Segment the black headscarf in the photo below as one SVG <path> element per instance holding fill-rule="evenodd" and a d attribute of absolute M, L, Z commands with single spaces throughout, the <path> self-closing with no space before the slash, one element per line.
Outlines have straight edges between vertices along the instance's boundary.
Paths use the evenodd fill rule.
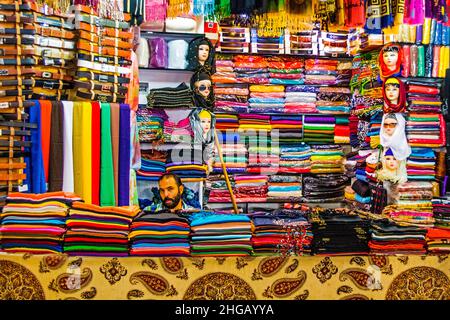
<path fill-rule="evenodd" d="M 214 107 L 214 99 L 215 101 L 214 95 L 211 77 L 210 76 L 208 72 L 203 68 L 202 68 L 195 72 L 194 74 L 191 78 L 190 83 L 191 89 L 193 92 L 194 99 L 195 105 L 198 108 L 203 108 L 212 111 Z M 211 87 L 209 96 L 205 99 L 202 95 L 195 90 L 196 89 L 195 82 L 200 81 L 202 80 L 207 80 L 211 81 Z"/>
<path fill-rule="evenodd" d="M 188 70 L 197 70 L 201 68 L 205 70 L 210 74 L 214 74 L 216 70 L 215 69 L 215 50 L 210 40 L 205 37 L 197 37 L 192 40 L 189 44 L 188 52 L 187 56 L 188 66 Z M 209 45 L 209 55 L 207 60 L 205 61 L 205 65 L 201 65 L 198 60 L 198 53 L 200 45 Z"/>

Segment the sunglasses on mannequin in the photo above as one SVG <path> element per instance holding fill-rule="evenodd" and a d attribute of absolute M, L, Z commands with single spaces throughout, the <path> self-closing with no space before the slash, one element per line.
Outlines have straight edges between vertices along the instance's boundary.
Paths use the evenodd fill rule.
<path fill-rule="evenodd" d="M 384 128 L 395 128 L 397 124 L 398 123 L 385 123 L 383 124 Z"/>
<path fill-rule="evenodd" d="M 203 84 L 199 86 L 198 89 L 200 91 L 210 90 L 211 86 L 203 85 Z"/>

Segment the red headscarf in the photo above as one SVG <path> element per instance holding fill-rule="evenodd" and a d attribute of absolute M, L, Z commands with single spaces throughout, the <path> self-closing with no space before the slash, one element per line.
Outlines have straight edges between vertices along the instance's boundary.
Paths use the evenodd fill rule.
<path fill-rule="evenodd" d="M 392 77 L 390 77 L 383 82 L 383 87 L 382 94 L 383 92 L 384 101 L 383 112 L 386 113 L 394 113 L 403 112 L 405 111 L 406 93 L 405 87 L 402 81 L 398 78 Z M 398 84 L 399 86 L 399 92 L 398 103 L 396 104 L 392 104 L 387 97 L 385 91 L 386 86 L 388 85 L 392 85 L 393 84 Z"/>
<path fill-rule="evenodd" d="M 394 44 L 391 43 L 384 46 L 382 50 L 380 52 L 378 61 L 380 73 L 380 77 L 383 81 L 387 78 L 395 74 L 400 72 L 403 59 L 403 53 L 402 48 L 400 45 Z M 398 50 L 398 58 L 395 70 L 393 71 L 389 70 L 388 68 L 385 64 L 383 58 L 383 54 L 389 47 L 396 47 Z"/>

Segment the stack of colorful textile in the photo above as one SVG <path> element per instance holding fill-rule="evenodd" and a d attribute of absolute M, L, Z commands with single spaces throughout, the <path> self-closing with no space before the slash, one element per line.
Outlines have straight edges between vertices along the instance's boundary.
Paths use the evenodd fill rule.
<path fill-rule="evenodd" d="M 372 200 L 371 193 L 371 189 L 369 183 L 366 182 L 361 180 L 355 180 L 352 185 L 351 189 L 355 192 L 353 194 L 354 199 L 354 203 L 356 207 L 357 208 L 364 211 L 370 211 L 371 207 Z"/>
<path fill-rule="evenodd" d="M 269 131 L 270 132 L 272 128 L 270 124 L 270 116 L 266 115 L 246 114 L 243 114 L 239 115 L 239 126 L 238 130 L 242 132 L 248 131 L 255 132 L 262 131 L 262 134 L 265 134 L 264 131 Z"/>
<path fill-rule="evenodd" d="M 351 97 L 351 93 L 349 88 L 341 87 L 320 87 L 317 95 L 317 99 L 316 106 L 319 113 L 334 114 L 350 114 L 351 106 L 350 107 Z"/>
<path fill-rule="evenodd" d="M 190 228 L 188 220 L 178 214 L 168 213 L 153 213 L 140 215 L 134 219 L 131 225 L 129 237 L 130 247 L 130 255 L 171 256 L 188 256 L 190 252 L 189 236 L 190 232 Z"/>
<path fill-rule="evenodd" d="M 192 92 L 190 88 L 184 82 L 174 88 L 172 87 L 168 87 L 153 89 L 151 89 L 149 94 L 147 97 L 148 102 L 148 106 L 152 108 L 194 108 L 194 102 Z"/>
<path fill-rule="evenodd" d="M 315 203 L 326 202 L 338 202 L 344 200 L 344 191 L 345 187 L 349 184 L 349 179 L 347 176 L 339 174 L 316 174 L 318 175 L 304 177 L 303 186 L 303 193 L 305 198 L 307 202 Z"/>
<path fill-rule="evenodd" d="M 199 162 L 191 161 L 183 161 L 181 162 L 171 162 L 166 164 L 166 172 L 175 174 L 181 178 L 206 178 L 207 165 L 203 164 Z"/>
<path fill-rule="evenodd" d="M 434 223 L 433 211 L 431 199 L 433 198 L 432 185 L 430 182 L 422 181 L 416 181 L 412 182 L 407 182 L 397 186 L 398 198 L 396 204 L 385 207 L 383 211 L 383 215 L 387 216 L 393 221 L 407 225 L 423 227 L 432 227 Z"/>
<path fill-rule="evenodd" d="M 364 181 L 377 183 L 378 181 L 377 175 L 376 172 L 380 162 L 380 154 L 379 150 L 377 150 L 373 152 L 365 159 L 365 172 L 366 180 Z"/>
<path fill-rule="evenodd" d="M 291 86 L 287 86 L 285 96 L 285 113 L 319 113 L 316 107 L 317 93 L 319 88 L 315 86 L 299 85 L 295 85 Z"/>
<path fill-rule="evenodd" d="M 425 248 L 426 242 L 425 238 L 427 233 L 426 229 L 414 226 L 406 226 L 395 223 L 386 219 L 381 219 L 372 221 L 370 231 L 371 235 L 371 239 L 369 242 L 369 246 L 371 253 L 378 254 L 423 254 L 427 252 Z"/>
<path fill-rule="evenodd" d="M 239 202 L 267 202 L 268 182 L 268 176 L 262 175 L 237 175 L 234 177 L 235 185 L 235 191 L 234 189 L 236 200 Z"/>
<path fill-rule="evenodd" d="M 311 244 L 313 236 L 311 229 L 311 225 L 308 219 L 308 211 L 292 209 L 279 209 L 269 213 L 256 213 L 251 216 L 254 227 L 252 239 L 252 244 L 255 255 L 279 255 L 283 256 L 309 254 L 311 251 Z"/>
<path fill-rule="evenodd" d="M 303 136 L 302 131 L 302 115 L 272 115 L 270 120 L 270 124 L 272 128 L 271 136 L 273 140 L 277 136 L 279 145 L 293 145 L 297 144 L 301 140 Z"/>
<path fill-rule="evenodd" d="M 267 59 L 267 62 L 269 70 L 270 80 L 269 80 L 271 84 L 292 85 L 299 85 L 304 83 L 303 77 L 304 77 L 303 73 L 304 63 L 303 59 L 284 57 L 271 57 Z"/>
<path fill-rule="evenodd" d="M 227 130 L 238 129 L 239 127 L 239 122 L 238 115 L 221 113 L 216 113 L 216 123 L 215 128 L 218 130 Z"/>
<path fill-rule="evenodd" d="M 408 180 L 434 180 L 436 174 L 435 170 L 436 164 L 436 156 L 434 152 L 431 148 L 412 148 L 412 152 L 407 161 L 407 166 Z"/>
<path fill-rule="evenodd" d="M 409 113 L 408 119 L 406 127 L 406 131 L 408 140 L 408 144 L 412 147 L 439 147 L 445 144 L 444 140 L 445 136 L 443 133 L 445 129 L 445 122 L 443 118 L 442 114 L 421 113 Z"/>
<path fill-rule="evenodd" d="M 242 55 L 236 55 L 233 60 L 234 64 L 234 71 L 236 74 L 237 81 L 241 83 L 260 84 L 269 84 L 269 76 L 267 63 L 266 58 L 262 56 Z"/>
<path fill-rule="evenodd" d="M 450 197 L 446 196 L 446 197 L 432 199 L 433 214 L 435 219 L 435 226 L 441 228 L 450 229 Z"/>
<path fill-rule="evenodd" d="M 206 185 L 206 193 L 209 191 L 208 202 L 212 203 L 216 202 L 229 203 L 231 202 L 231 197 L 226 184 L 225 180 L 223 176 L 215 175 L 212 176 L 210 175 L 207 180 Z M 231 176 L 230 179 L 231 188 L 234 190 L 234 185 L 235 187 L 233 176 Z"/>
<path fill-rule="evenodd" d="M 323 31 L 320 35 L 319 40 L 319 54 L 327 56 L 327 55 L 331 56 L 342 55 L 347 55 L 349 50 L 348 45 L 349 47 L 349 34 L 346 32 L 327 32 Z"/>
<path fill-rule="evenodd" d="M 305 62 L 305 84 L 333 85 L 348 85 L 351 79 L 352 65 L 351 61 L 347 62 L 340 62 L 336 60 L 328 59 L 307 59 Z"/>
<path fill-rule="evenodd" d="M 334 143 L 339 144 L 349 144 L 350 142 L 350 133 L 349 118 L 344 116 L 335 116 L 336 122 L 334 134 L 335 134 L 334 139 Z"/>
<path fill-rule="evenodd" d="M 221 144 L 221 149 L 224 163 L 225 163 L 228 173 L 242 173 L 246 171 L 248 159 L 247 154 L 247 149 L 245 143 L 239 141 L 228 140 L 229 135 L 227 131 L 227 143 Z M 223 173 L 222 165 L 219 158 L 217 147 L 215 151 L 216 156 L 213 168 L 213 173 Z"/>
<path fill-rule="evenodd" d="M 143 107 L 138 109 L 136 113 L 137 122 L 139 139 L 141 143 L 150 143 L 160 141 L 163 137 L 164 123 L 168 121 L 168 117 L 164 110 L 160 109 L 152 109 L 145 107 Z"/>
<path fill-rule="evenodd" d="M 298 173 L 298 174 L 310 172 L 311 168 L 311 163 L 310 159 L 312 154 L 311 148 L 308 144 L 302 143 L 297 144 L 281 145 L 280 150 L 279 172 L 282 173 Z"/>
<path fill-rule="evenodd" d="M 370 118 L 370 125 L 369 130 L 367 134 L 367 139 L 370 144 L 371 149 L 376 149 L 380 144 L 380 136 L 381 126 L 383 114 L 380 112 L 377 113 Z"/>
<path fill-rule="evenodd" d="M 336 120 L 335 117 L 317 116 L 305 116 L 303 125 L 304 129 L 304 142 L 310 142 L 318 144 L 334 143 L 334 133 Z"/>
<path fill-rule="evenodd" d="M 188 144 L 191 143 L 194 135 L 191 125 L 189 117 L 187 117 L 175 123 L 168 120 L 164 120 L 164 130 L 163 134 L 165 142 L 184 143 Z"/>
<path fill-rule="evenodd" d="M 250 218 L 246 215 L 242 214 L 223 214 L 211 212 L 201 212 L 191 214 L 189 218 L 191 229 L 191 256 L 246 256 L 252 254 L 252 246 L 251 242 L 252 230 L 252 226 Z"/>
<path fill-rule="evenodd" d="M 130 225 L 133 219 L 140 211 L 139 207 L 135 206 L 123 207 L 101 207 L 80 202 L 74 202 L 69 212 L 69 216 L 67 220 L 67 225 L 68 229 L 64 238 L 64 251 L 70 255 L 109 256 L 128 256 L 128 238 Z"/>
<path fill-rule="evenodd" d="M 336 145 L 312 145 L 311 166 L 311 173 L 315 174 L 328 173 L 344 173 L 345 170 L 344 165 L 344 154 L 342 146 Z"/>
<path fill-rule="evenodd" d="M 407 93 L 408 111 L 415 113 L 435 113 L 433 114 L 441 113 L 442 103 L 440 96 L 439 97 L 441 83 L 437 82 L 430 82 L 408 81 L 407 84 Z"/>
<path fill-rule="evenodd" d="M 39 254 L 45 254 L 62 252 L 63 236 L 66 231 L 66 220 L 69 209 L 74 201 L 82 200 L 73 193 L 54 192 L 39 194 L 10 192 L 6 200 L 6 203 L 0 215 L 0 233 L 1 237 L 0 248 L 7 252 L 29 252 Z"/>
<path fill-rule="evenodd" d="M 238 82 L 236 73 L 234 71 L 234 64 L 232 60 L 230 59 L 226 59 L 222 57 L 216 57 L 216 65 L 215 63 L 216 69 L 216 73 L 213 74 L 211 78 L 214 83 L 236 83 Z"/>
<path fill-rule="evenodd" d="M 356 160 L 356 164 L 355 169 L 356 169 L 355 173 L 355 177 L 359 180 L 365 181 L 367 182 L 368 181 L 367 176 L 367 164 L 366 160 L 370 155 L 370 153 L 367 153 L 363 154 L 359 154 L 359 155 Z"/>
<path fill-rule="evenodd" d="M 291 202 L 300 201 L 302 196 L 302 182 L 300 176 L 278 175 L 269 176 L 268 190 L 267 197 L 269 201 L 282 201 Z"/>
<path fill-rule="evenodd" d="M 215 82 L 214 87 L 215 100 L 215 104 L 214 111 L 217 113 L 247 113 L 249 104 L 248 101 L 248 97 L 249 93 L 248 84 L 234 84 Z"/>
<path fill-rule="evenodd" d="M 368 244 L 369 230 L 369 221 L 351 212 L 341 209 L 323 209 L 315 208 L 310 216 L 310 220 L 312 224 L 312 230 L 314 235 L 312 243 L 312 254 L 350 254 L 352 255 L 365 254 L 369 252 Z"/>
<path fill-rule="evenodd" d="M 150 150 L 141 150 L 141 166 L 139 170 L 137 170 L 137 180 L 158 181 L 160 176 L 164 174 L 166 170 L 166 163 L 168 155 L 166 151 L 162 151 L 154 149 Z"/>
<path fill-rule="evenodd" d="M 427 241 L 427 248 L 428 252 L 433 253 L 439 254 L 444 253 L 450 253 L 450 229 L 432 228 L 428 228 L 426 237 Z"/>
<path fill-rule="evenodd" d="M 357 148 L 360 147 L 360 142 L 358 138 L 358 134 L 359 118 L 355 115 L 353 114 L 348 117 L 349 125 L 349 135 L 350 143 L 353 148 Z"/>
<path fill-rule="evenodd" d="M 258 113 L 283 113 L 285 105 L 284 92 L 284 86 L 280 85 L 251 85 L 249 89 L 250 89 L 250 94 L 251 96 L 249 100 L 249 112 Z"/>

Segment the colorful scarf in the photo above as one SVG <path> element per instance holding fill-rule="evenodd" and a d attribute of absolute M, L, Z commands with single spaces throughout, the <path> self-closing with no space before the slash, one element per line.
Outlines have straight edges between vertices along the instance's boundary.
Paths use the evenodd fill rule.
<path fill-rule="evenodd" d="M 145 5 L 145 21 L 164 21 L 166 17 L 167 5 L 167 1 L 165 0 L 146 0 Z"/>
<path fill-rule="evenodd" d="M 391 4 L 390 0 L 388 0 L 381 2 L 378 0 L 366 0 L 366 23 L 364 27 L 365 31 L 370 34 L 381 34 L 382 29 L 386 28 L 392 25 L 394 20 L 392 15 L 391 8 Z"/>
<path fill-rule="evenodd" d="M 210 15 L 214 13 L 215 5 L 215 1 L 213 0 L 194 0 L 193 3 L 193 14 L 196 16 L 206 16 Z"/>

